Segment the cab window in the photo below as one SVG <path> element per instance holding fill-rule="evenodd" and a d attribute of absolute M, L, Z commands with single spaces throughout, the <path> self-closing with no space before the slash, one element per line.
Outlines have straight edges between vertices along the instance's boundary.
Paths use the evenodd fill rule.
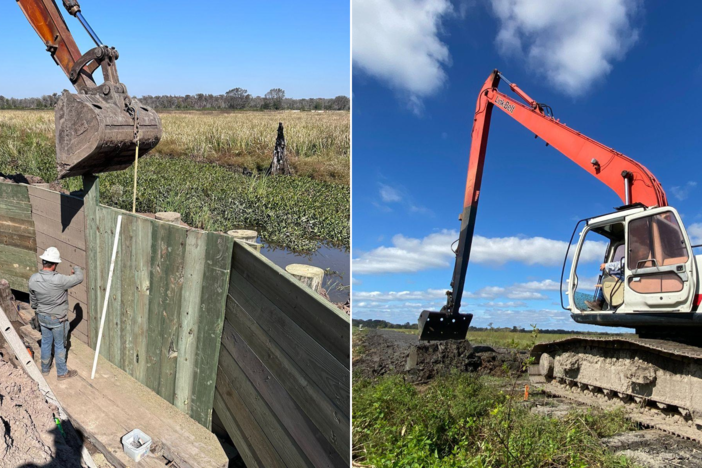
<path fill-rule="evenodd" d="M 629 270 L 636 270 L 640 268 L 660 267 L 686 263 L 689 258 L 688 251 L 680 225 L 672 212 L 667 212 L 633 220 L 629 222 L 628 239 L 629 250 L 628 263 Z"/>

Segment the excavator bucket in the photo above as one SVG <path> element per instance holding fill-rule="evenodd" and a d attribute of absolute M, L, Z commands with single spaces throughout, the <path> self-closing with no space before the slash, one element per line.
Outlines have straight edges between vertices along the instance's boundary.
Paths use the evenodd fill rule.
<path fill-rule="evenodd" d="M 75 94 L 64 91 L 57 104 L 55 123 L 56 127 L 57 161 L 60 179 L 88 174 L 95 174 L 126 169 L 135 161 L 136 142 L 135 131 L 138 127 L 139 156 L 145 155 L 159 143 L 162 135 L 162 121 L 155 111 L 141 104 L 135 99 L 130 99 L 132 114 L 136 115 L 139 126 L 135 127 L 135 119 L 127 110 L 122 101 L 111 96 L 107 97 L 101 93 Z M 106 94 L 111 93 L 105 86 Z"/>
<path fill-rule="evenodd" d="M 464 341 L 474 314 L 451 314 L 444 312 L 423 311 L 419 318 L 419 341 L 426 341 L 463 340 Z"/>

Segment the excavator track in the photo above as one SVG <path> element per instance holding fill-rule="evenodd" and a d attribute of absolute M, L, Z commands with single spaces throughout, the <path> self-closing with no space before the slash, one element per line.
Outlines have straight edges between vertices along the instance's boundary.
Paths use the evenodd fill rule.
<path fill-rule="evenodd" d="M 702 348 L 667 341 L 624 337 L 605 338 L 575 337 L 537 345 L 530 351 L 534 360 L 528 369 L 532 385 L 552 395 L 567 398 L 588 405 L 610 410 L 623 407 L 630 419 L 648 427 L 655 428 L 680 437 L 702 443 Z"/>

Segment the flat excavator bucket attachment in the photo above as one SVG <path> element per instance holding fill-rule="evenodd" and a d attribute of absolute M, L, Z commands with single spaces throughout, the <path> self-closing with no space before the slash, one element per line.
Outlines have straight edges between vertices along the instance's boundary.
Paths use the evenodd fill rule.
<path fill-rule="evenodd" d="M 88 174 L 95 174 L 126 169 L 134 163 L 136 146 L 134 117 L 128 112 L 121 99 L 114 99 L 114 96 L 104 96 L 100 93 L 74 94 L 64 91 L 57 104 L 55 124 L 56 126 L 57 162 L 60 179 Z M 138 121 L 139 145 L 139 156 L 145 155 L 159 143 L 162 135 L 162 121 L 155 111 L 141 104 L 135 99 L 130 99 L 130 106 Z M 103 87 L 108 94 L 114 93 L 114 87 Z"/>
<path fill-rule="evenodd" d="M 419 318 L 419 341 L 426 341 L 463 340 L 464 341 L 474 314 L 451 314 L 444 312 L 423 311 Z"/>

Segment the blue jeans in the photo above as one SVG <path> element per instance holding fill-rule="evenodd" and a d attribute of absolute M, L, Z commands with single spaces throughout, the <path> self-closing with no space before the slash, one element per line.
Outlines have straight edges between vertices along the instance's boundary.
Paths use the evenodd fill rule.
<path fill-rule="evenodd" d="M 66 350 L 65 346 L 70 325 L 68 319 L 64 322 L 60 322 L 57 318 L 42 314 L 36 314 L 41 327 L 42 338 L 41 349 L 41 356 L 42 372 L 46 373 L 50 372 L 52 345 L 55 345 L 55 355 L 57 374 L 59 376 L 67 374 L 66 357 Z"/>
<path fill-rule="evenodd" d="M 603 290 L 601 286 L 597 291 L 596 302 L 604 302 L 605 300 Z M 620 274 L 613 274 L 609 276 L 611 276 L 619 280 L 620 281 L 622 281 L 622 275 Z"/>

